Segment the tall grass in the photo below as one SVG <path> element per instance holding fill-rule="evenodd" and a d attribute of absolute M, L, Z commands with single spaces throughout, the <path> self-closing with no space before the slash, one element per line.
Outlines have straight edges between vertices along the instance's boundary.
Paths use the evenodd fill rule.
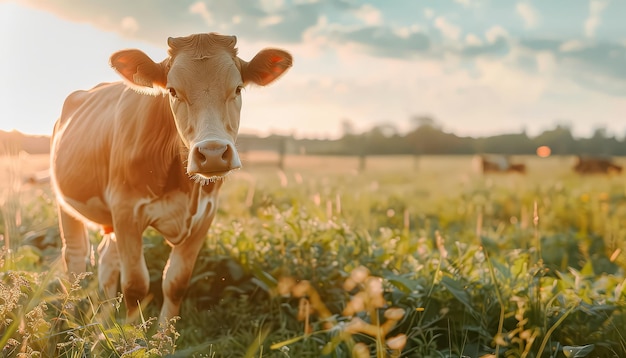
<path fill-rule="evenodd" d="M 0 185 L 0 209 L 2 216 L 4 229 L 0 237 L 3 244 L 5 255 L 10 258 L 16 253 L 20 245 L 21 207 L 21 200 L 20 199 L 22 179 L 21 164 L 24 160 L 25 154 L 19 151 L 19 143 L 10 142 L 0 143 L 0 153 L 5 153 L 5 157 L 0 168 L 3 176 Z M 11 259 L 4 262 L 5 265 L 10 265 L 14 262 Z M 5 266 L 4 269 L 8 270 L 10 266 Z"/>
<path fill-rule="evenodd" d="M 59 244 L 48 188 L 23 187 L 19 205 L 25 217 L 18 229 L 23 243 L 20 256 L 2 256 L 12 269 L 1 274 L 0 295 L 4 301 L 1 324 L 3 355 L 60 356 L 300 357 L 626 357 L 626 341 L 622 330 L 626 325 L 626 281 L 622 251 L 626 248 L 626 187 L 623 177 L 576 177 L 565 168 L 541 161 L 529 162 L 529 176 L 480 176 L 470 172 L 469 158 L 422 158 L 417 170 L 402 157 L 395 162 L 376 158 L 362 172 L 347 166 L 344 158 L 335 167 L 330 157 L 322 167 L 313 168 L 287 157 L 284 172 L 270 167 L 254 167 L 231 177 L 224 187 L 219 212 L 199 257 L 179 320 L 161 328 L 152 323 L 161 301 L 160 275 L 169 251 L 158 233 L 148 230 L 143 238 L 151 279 L 151 301 L 142 304 L 142 321 L 135 325 L 124 324 L 121 300 L 105 301 L 98 293 L 94 274 L 72 282 L 65 280 L 57 268 Z M 38 191 L 45 199 L 36 199 L 28 190 Z M 95 245 L 101 238 L 94 232 L 90 238 Z M 550 174 L 538 169 L 556 167 Z"/>

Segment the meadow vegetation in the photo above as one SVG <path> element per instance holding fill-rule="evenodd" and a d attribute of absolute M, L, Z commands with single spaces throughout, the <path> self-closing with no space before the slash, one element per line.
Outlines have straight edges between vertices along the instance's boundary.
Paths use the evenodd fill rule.
<path fill-rule="evenodd" d="M 141 306 L 141 319 L 133 324 L 124 323 L 124 307 L 120 298 L 105 300 L 97 288 L 97 251 L 89 262 L 94 273 L 67 280 L 59 269 L 60 241 L 53 196 L 47 184 L 23 184 L 21 179 L 46 165 L 45 155 L 0 158 L 6 176 L 0 178 L 2 214 L 0 233 L 5 233 L 0 263 L 0 345 L 2 357 L 541 357 L 626 357 L 626 176 L 578 176 L 571 171 L 572 157 L 517 158 L 528 165 L 528 175 L 482 175 L 474 171 L 469 156 L 369 157 L 365 171 L 358 171 L 358 159 L 347 157 L 287 157 L 284 171 L 280 171 L 268 160 L 249 157 L 244 170 L 228 177 L 221 193 L 219 213 L 197 261 L 180 317 L 162 326 L 155 321 L 162 298 L 159 280 L 170 250 L 156 231 L 144 233 L 145 253 L 151 275 L 151 295 Z M 102 239 L 98 231 L 89 233 L 94 247 Z"/>

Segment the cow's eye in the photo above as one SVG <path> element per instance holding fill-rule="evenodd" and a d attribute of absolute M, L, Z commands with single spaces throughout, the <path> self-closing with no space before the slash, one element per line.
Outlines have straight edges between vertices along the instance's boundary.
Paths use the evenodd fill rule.
<path fill-rule="evenodd" d="M 177 99 L 178 98 L 176 90 L 174 88 L 170 87 L 169 89 L 168 87 L 168 91 L 169 93 L 172 97 Z"/>
<path fill-rule="evenodd" d="M 243 88 L 242 86 L 239 86 L 237 87 L 235 92 L 237 96 L 241 95 L 241 92 Z"/>

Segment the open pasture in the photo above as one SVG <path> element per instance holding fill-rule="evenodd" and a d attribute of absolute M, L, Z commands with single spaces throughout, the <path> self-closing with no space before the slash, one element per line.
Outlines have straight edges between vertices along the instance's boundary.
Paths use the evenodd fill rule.
<path fill-rule="evenodd" d="M 1 178 L 2 232 L 9 233 L 13 251 L 2 254 L 0 327 L 3 356 L 14 357 L 21 353 L 53 356 L 138 357 L 149 356 L 228 357 L 626 357 L 626 174 L 579 176 L 572 171 L 573 157 L 514 158 L 527 164 L 527 174 L 481 174 L 474 168 L 471 157 L 426 156 L 422 157 L 367 157 L 365 171 L 359 171 L 358 157 L 286 156 L 283 172 L 275 168 L 277 157 L 267 153 L 251 153 L 243 159 L 244 169 L 228 177 L 221 193 L 219 212 L 200 255 L 181 312 L 182 318 L 172 326 L 157 327 L 153 322 L 163 295 L 157 290 L 169 248 L 155 231 L 144 232 L 144 244 L 153 286 L 149 302 L 142 303 L 143 321 L 135 325 L 123 323 L 120 301 L 105 301 L 97 289 L 96 274 L 68 283 L 59 270 L 60 245 L 54 203 L 48 184 L 34 184 L 23 181 L 47 167 L 47 156 L 0 157 Z M 101 238 L 96 229 L 89 232 L 94 248 Z M 96 249 L 91 262 L 98 262 Z"/>

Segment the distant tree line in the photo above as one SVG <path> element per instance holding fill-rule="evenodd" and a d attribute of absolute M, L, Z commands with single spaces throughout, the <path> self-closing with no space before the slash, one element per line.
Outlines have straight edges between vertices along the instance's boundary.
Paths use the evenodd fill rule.
<path fill-rule="evenodd" d="M 26 135 L 16 131 L 12 131 L 8 132 L 0 130 L 0 155 L 16 154 L 22 151 L 31 154 L 42 154 L 49 153 L 50 149 L 50 136 L 38 136 Z"/>
<path fill-rule="evenodd" d="M 494 153 L 514 155 L 534 155 L 539 146 L 549 146 L 553 155 L 626 156 L 626 139 L 608 135 L 605 129 L 599 127 L 589 138 L 575 138 L 568 126 L 559 125 L 531 138 L 524 130 L 519 133 L 505 134 L 483 137 L 462 137 L 443 130 L 432 121 L 422 120 L 414 129 L 404 134 L 400 134 L 388 125 L 375 126 L 363 133 L 355 133 L 345 127 L 343 136 L 335 140 L 313 139 L 296 139 L 291 136 L 272 135 L 266 138 L 250 137 L 243 137 L 238 140 L 238 147 L 242 150 L 270 150 L 285 153 L 302 153 L 322 155 L 341 155 L 358 156 L 381 155 L 465 155 L 487 153 Z"/>
<path fill-rule="evenodd" d="M 396 128 L 388 124 L 377 125 L 362 133 L 356 133 L 349 121 L 343 121 L 342 126 L 343 134 L 341 138 L 332 140 L 324 139 L 297 139 L 292 136 L 272 135 L 265 137 L 250 135 L 240 135 L 237 141 L 237 146 L 242 152 L 260 150 L 272 151 L 284 154 L 304 154 L 360 156 L 381 155 L 466 155 L 486 153 L 493 153 L 515 155 L 533 155 L 539 146 L 548 146 L 554 155 L 626 156 L 626 137 L 620 138 L 608 134 L 605 128 L 597 128 L 589 138 L 574 138 L 570 126 L 558 125 L 534 137 L 528 136 L 526 132 L 496 135 L 485 137 L 462 137 L 444 130 L 430 117 L 417 117 L 413 119 L 414 128 L 406 133 L 399 133 Z M 50 140 L 48 136 L 30 136 L 15 132 L 0 132 L 0 154 L 9 151 L 22 150 L 32 154 L 48 153 Z"/>

